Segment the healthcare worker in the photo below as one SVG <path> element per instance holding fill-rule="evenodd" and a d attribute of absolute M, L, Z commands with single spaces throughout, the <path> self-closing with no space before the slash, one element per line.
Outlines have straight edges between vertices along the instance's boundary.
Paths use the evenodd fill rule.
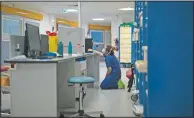
<path fill-rule="evenodd" d="M 110 45 L 107 45 L 105 49 L 103 49 L 102 53 L 95 50 L 89 49 L 89 51 L 94 51 L 92 52 L 99 54 L 97 55 L 103 56 L 105 57 L 105 61 L 107 69 L 106 77 L 105 78 L 102 82 L 100 86 L 102 90 L 103 89 L 118 89 L 118 83 L 121 78 L 121 73 L 120 64 L 115 55 L 114 56 L 114 52 L 115 48 Z"/>

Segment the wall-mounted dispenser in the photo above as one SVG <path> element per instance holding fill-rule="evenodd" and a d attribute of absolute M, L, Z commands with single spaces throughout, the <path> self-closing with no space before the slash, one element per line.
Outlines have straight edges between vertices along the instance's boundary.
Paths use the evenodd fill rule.
<path fill-rule="evenodd" d="M 131 41 L 139 41 L 139 29 L 135 28 L 134 29 L 133 36 L 133 40 Z"/>
<path fill-rule="evenodd" d="M 147 46 L 143 46 L 142 49 L 144 53 L 144 61 L 148 62 L 147 61 L 147 55 L 148 47 Z"/>
<path fill-rule="evenodd" d="M 137 25 L 137 22 L 133 22 L 133 24 L 136 28 Z"/>
<path fill-rule="evenodd" d="M 135 63 L 136 67 L 138 71 L 138 72 L 147 73 L 147 48 L 148 50 L 147 46 L 143 46 L 142 49 L 144 53 L 144 60 L 137 60 Z"/>
<path fill-rule="evenodd" d="M 144 26 L 143 25 L 143 12 L 142 10 L 139 14 L 139 19 L 140 27 Z"/>

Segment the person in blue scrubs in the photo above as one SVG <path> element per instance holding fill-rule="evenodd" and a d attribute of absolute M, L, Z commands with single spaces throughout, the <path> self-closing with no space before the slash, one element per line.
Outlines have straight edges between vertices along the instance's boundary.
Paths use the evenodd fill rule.
<path fill-rule="evenodd" d="M 115 48 L 109 45 L 108 46 L 107 44 L 106 49 L 104 49 L 103 53 L 93 50 L 91 51 L 93 51 L 101 56 L 104 56 L 105 57 L 105 61 L 107 69 L 106 77 L 105 78 L 102 82 L 100 86 L 102 90 L 103 89 L 118 89 L 118 82 L 121 78 L 121 73 L 120 64 L 115 55 L 114 56 L 114 52 Z"/>

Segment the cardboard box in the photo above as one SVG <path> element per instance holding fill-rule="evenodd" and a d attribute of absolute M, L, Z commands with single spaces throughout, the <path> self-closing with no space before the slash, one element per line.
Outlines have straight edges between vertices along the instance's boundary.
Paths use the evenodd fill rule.
<path fill-rule="evenodd" d="M 1 76 L 1 86 L 10 86 L 10 80 L 8 76 Z"/>

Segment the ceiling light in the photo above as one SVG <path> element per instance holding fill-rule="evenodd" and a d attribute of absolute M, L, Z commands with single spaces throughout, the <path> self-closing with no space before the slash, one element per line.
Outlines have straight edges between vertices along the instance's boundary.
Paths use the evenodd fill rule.
<path fill-rule="evenodd" d="M 67 12 L 77 12 L 77 10 L 75 9 L 67 9 Z"/>
<path fill-rule="evenodd" d="M 104 21 L 106 19 L 100 18 L 94 18 L 91 20 L 100 21 Z"/>
<path fill-rule="evenodd" d="M 121 8 L 118 10 L 127 11 L 134 10 L 134 8 L 127 7 L 129 8 Z"/>
<path fill-rule="evenodd" d="M 53 23 L 55 20 L 52 20 Z"/>
<path fill-rule="evenodd" d="M 63 13 L 76 12 L 78 11 L 75 9 L 63 9 L 62 12 Z"/>

